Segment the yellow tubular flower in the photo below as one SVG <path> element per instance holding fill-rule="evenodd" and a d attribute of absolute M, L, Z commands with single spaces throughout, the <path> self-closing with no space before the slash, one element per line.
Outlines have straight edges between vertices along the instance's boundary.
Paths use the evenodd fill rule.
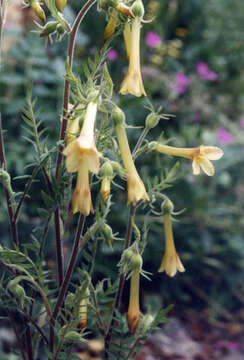
<path fill-rule="evenodd" d="M 81 161 L 80 168 L 79 166 L 77 181 L 75 190 L 72 199 L 72 210 L 73 214 L 79 212 L 85 216 L 87 216 L 91 213 L 94 213 L 91 196 L 89 180 L 89 173 L 86 161 Z"/>
<path fill-rule="evenodd" d="M 35 0 L 31 0 L 30 3 L 31 6 L 33 10 L 38 17 L 38 18 L 44 22 L 46 21 L 46 16 L 44 11 L 40 5 L 39 1 Z"/>
<path fill-rule="evenodd" d="M 139 97 L 146 94 L 143 84 L 141 72 L 140 61 L 140 35 L 141 21 L 140 17 L 137 17 L 129 23 L 125 25 L 124 33 L 124 37 L 126 49 L 127 56 L 129 63 L 128 71 L 121 85 L 120 93 L 124 95 L 129 94 Z"/>
<path fill-rule="evenodd" d="M 61 13 L 63 12 L 67 2 L 67 0 L 55 0 L 55 4 L 57 8 Z"/>
<path fill-rule="evenodd" d="M 192 160 L 193 175 L 200 175 L 200 168 L 209 176 L 213 176 L 215 172 L 214 166 L 209 160 L 219 160 L 223 156 L 223 152 L 220 148 L 212 146 L 204 146 L 202 145 L 196 148 L 177 148 L 161 144 L 156 144 L 155 149 L 157 151 L 164 154 L 182 157 L 187 158 Z"/>
<path fill-rule="evenodd" d="M 111 38 L 115 31 L 118 21 L 118 14 L 116 10 L 114 9 L 113 8 L 111 15 L 107 24 L 104 30 L 104 40 L 105 42 Z"/>
<path fill-rule="evenodd" d="M 110 195 L 111 187 L 111 179 L 108 177 L 106 177 L 102 179 L 100 193 L 103 203 L 106 203 Z"/>
<path fill-rule="evenodd" d="M 89 182 L 89 171 L 93 173 L 97 174 L 99 170 L 99 154 L 95 146 L 94 131 L 97 109 L 97 104 L 94 102 L 90 102 L 87 107 L 81 132 L 78 138 L 70 143 L 64 150 L 63 153 L 66 157 L 66 168 L 68 172 L 78 172 L 77 184 L 72 201 L 73 214 L 79 211 L 86 216 L 91 212 L 93 212 Z"/>
<path fill-rule="evenodd" d="M 87 324 L 87 311 L 89 299 L 89 295 L 90 295 L 88 288 L 85 294 L 86 297 L 85 298 L 81 300 L 79 307 L 79 317 L 78 328 L 81 329 L 85 328 Z"/>
<path fill-rule="evenodd" d="M 73 120 L 69 119 L 68 124 L 66 135 L 66 145 L 69 145 L 72 141 L 76 139 L 76 136 L 79 131 L 80 127 L 79 122 L 80 124 L 80 117 L 75 117 L 77 118 L 71 119 Z"/>
<path fill-rule="evenodd" d="M 172 277 L 176 275 L 177 270 L 180 272 L 184 272 L 185 270 L 176 251 L 174 241 L 172 227 L 172 225 L 170 217 L 170 213 L 166 213 L 164 216 L 164 223 L 165 245 L 165 252 L 163 256 L 161 264 L 159 269 L 158 272 L 163 272 L 165 271 L 168 275 Z"/>
<path fill-rule="evenodd" d="M 139 290 L 140 276 L 140 272 L 138 269 L 133 271 L 132 272 L 130 280 L 130 293 L 129 306 L 127 314 L 127 322 L 130 333 L 133 334 L 135 333 L 138 327 L 140 319 L 139 297 Z"/>
<path fill-rule="evenodd" d="M 136 203 L 141 200 L 145 200 L 149 201 L 150 200 L 146 191 L 143 183 L 140 177 L 137 172 L 132 156 L 129 146 L 128 139 L 127 140 L 126 130 L 124 125 L 116 125 L 116 132 L 119 144 L 120 151 L 124 166 L 126 170 L 127 182 L 128 204 L 132 203 Z"/>

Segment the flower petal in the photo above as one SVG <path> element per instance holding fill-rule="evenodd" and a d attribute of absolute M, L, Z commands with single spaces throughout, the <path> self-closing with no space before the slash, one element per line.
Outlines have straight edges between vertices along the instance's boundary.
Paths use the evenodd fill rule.
<path fill-rule="evenodd" d="M 209 161 L 210 160 L 204 157 L 198 157 L 198 163 L 204 172 L 209 176 L 213 176 L 215 172 L 213 164 Z"/>
<path fill-rule="evenodd" d="M 193 172 L 194 175 L 199 175 L 200 173 L 200 167 L 198 162 L 198 158 L 196 157 L 194 157 L 193 160 L 192 164 Z"/>
<path fill-rule="evenodd" d="M 223 156 L 223 152 L 220 148 L 212 146 L 204 146 L 203 149 L 200 150 L 207 159 L 212 160 L 218 160 Z"/>

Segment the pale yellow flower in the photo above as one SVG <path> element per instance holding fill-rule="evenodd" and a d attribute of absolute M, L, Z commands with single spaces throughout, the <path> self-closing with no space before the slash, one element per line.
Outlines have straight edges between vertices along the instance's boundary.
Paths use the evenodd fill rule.
<path fill-rule="evenodd" d="M 116 132 L 119 144 L 121 155 L 126 172 L 127 182 L 128 204 L 132 203 L 136 203 L 141 200 L 145 200 L 149 201 L 150 200 L 147 193 L 144 185 L 136 169 L 132 156 L 129 146 L 128 139 L 127 140 L 126 130 L 124 125 L 117 125 L 116 128 Z"/>
<path fill-rule="evenodd" d="M 196 148 L 179 148 L 173 147 L 166 145 L 160 144 L 156 144 L 155 149 L 157 151 L 164 154 L 182 157 L 187 158 L 192 160 L 193 175 L 200 175 L 200 169 L 202 169 L 207 175 L 212 176 L 214 175 L 215 171 L 214 167 L 210 160 L 219 160 L 223 156 L 223 152 L 220 148 L 212 146 L 204 146 L 202 145 Z"/>
<path fill-rule="evenodd" d="M 168 275 L 172 277 L 176 275 L 177 270 L 180 272 L 184 272 L 185 270 L 176 251 L 175 246 L 173 235 L 171 219 L 170 218 L 170 213 L 168 213 L 164 215 L 164 223 L 165 245 L 165 252 L 162 259 L 160 267 L 158 271 L 159 272 L 163 272 L 165 271 Z"/>
<path fill-rule="evenodd" d="M 99 157 L 100 155 L 95 145 L 94 132 L 94 128 L 97 110 L 97 104 L 94 102 L 90 102 L 87 107 L 81 132 L 78 138 L 74 140 L 64 149 L 63 153 L 66 157 L 66 168 L 68 172 L 78 172 L 77 182 L 72 201 L 72 207 L 73 213 L 79 212 L 86 216 L 93 211 L 89 181 L 89 172 L 95 173 L 97 174 L 99 170 Z"/>
<path fill-rule="evenodd" d="M 124 37 L 126 49 L 127 56 L 129 63 L 128 71 L 121 85 L 120 93 L 124 95 L 127 94 L 131 94 L 135 96 L 139 97 L 146 94 L 143 83 L 142 79 L 140 61 L 140 35 L 141 21 L 140 17 L 137 17 L 129 23 L 125 25 L 124 33 Z"/>
<path fill-rule="evenodd" d="M 101 182 L 101 186 L 100 193 L 103 203 L 106 203 L 110 195 L 111 187 L 111 179 L 108 177 L 104 177 Z"/>
<path fill-rule="evenodd" d="M 126 316 L 127 320 L 128 327 L 131 334 L 135 333 L 138 327 L 140 319 L 139 297 L 139 291 L 140 275 L 140 271 L 138 270 L 134 270 L 131 275 L 130 282 L 130 293 L 129 306 L 128 311 Z"/>

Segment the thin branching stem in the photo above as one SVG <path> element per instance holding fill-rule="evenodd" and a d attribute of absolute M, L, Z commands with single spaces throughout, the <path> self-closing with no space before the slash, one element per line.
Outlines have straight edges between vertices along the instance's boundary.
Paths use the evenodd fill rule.
<path fill-rule="evenodd" d="M 52 318 L 50 326 L 50 335 L 49 346 L 50 352 L 53 352 L 54 327 L 55 320 L 62 305 L 65 299 L 65 297 L 74 268 L 79 252 L 79 248 L 80 240 L 83 230 L 85 219 L 84 215 L 80 215 L 77 228 L 73 247 L 72 252 L 67 270 L 65 274 L 64 280 L 60 289 L 56 303 L 53 311 Z"/>
<path fill-rule="evenodd" d="M 8 212 L 10 225 L 13 243 L 18 246 L 19 244 L 18 234 L 17 223 L 14 214 L 14 204 L 9 191 L 7 188 L 4 188 L 6 201 Z M 7 171 L 4 142 L 2 125 L 1 112 L 0 114 L 0 165 Z"/>
<path fill-rule="evenodd" d="M 79 26 L 87 12 L 91 7 L 98 0 L 88 0 L 82 8 L 78 14 L 76 18 L 73 26 L 69 34 L 68 54 L 69 64 L 70 68 L 72 69 L 74 50 L 76 37 Z M 61 286 L 63 282 L 63 252 L 61 239 L 60 226 L 60 214 L 59 207 L 57 207 L 54 217 L 55 227 L 56 249 L 56 254 L 58 266 L 58 272 L 59 286 Z M 68 120 L 68 107 L 69 101 L 70 85 L 69 80 L 65 79 L 64 87 L 63 102 L 62 123 L 60 131 L 60 135 L 59 140 L 62 141 L 65 139 L 66 132 Z M 58 178 L 59 172 L 63 157 L 63 146 L 60 146 L 57 158 L 56 167 L 56 179 Z"/>
<path fill-rule="evenodd" d="M 96 313 L 98 325 L 98 328 L 102 336 L 105 337 L 106 333 L 105 332 L 105 325 L 103 321 L 102 317 L 100 313 L 98 304 L 97 299 L 96 292 L 92 284 L 90 284 L 91 294 L 93 301 Z"/>
<path fill-rule="evenodd" d="M 32 341 L 31 333 L 29 323 L 27 323 L 26 326 L 26 331 L 25 335 L 26 343 L 26 349 L 28 360 L 33 360 L 33 356 Z"/>
<path fill-rule="evenodd" d="M 119 279 L 119 282 L 117 290 L 115 297 L 113 308 L 111 315 L 110 321 L 107 330 L 105 340 L 105 359 L 108 359 L 109 354 L 108 353 L 112 334 L 112 330 L 115 322 L 115 318 L 116 312 L 120 308 L 121 300 L 125 282 L 125 274 L 121 272 Z M 136 207 L 136 205 L 131 204 L 130 209 L 129 216 L 127 229 L 124 246 L 124 250 L 128 248 L 130 246 L 131 242 L 132 233 L 133 227 L 133 223 Z"/>
<path fill-rule="evenodd" d="M 17 344 L 21 354 L 22 360 L 26 360 L 25 351 L 25 349 L 22 341 L 20 337 L 19 331 L 16 326 L 16 322 L 13 316 L 7 308 L 7 312 L 10 324 L 15 334 Z"/>
<path fill-rule="evenodd" d="M 132 156 L 134 160 L 135 159 L 137 151 L 140 150 L 141 144 L 142 146 L 143 141 L 147 135 L 149 131 L 150 130 L 146 127 L 145 127 L 142 132 L 133 150 Z"/>

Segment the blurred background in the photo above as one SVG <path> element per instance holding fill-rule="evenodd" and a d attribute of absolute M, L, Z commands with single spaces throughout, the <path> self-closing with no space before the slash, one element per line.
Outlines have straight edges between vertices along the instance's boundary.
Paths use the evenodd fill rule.
<path fill-rule="evenodd" d="M 138 359 L 231 359 L 236 360 L 243 359 L 244 327 L 244 288 L 243 284 L 244 252 L 243 240 L 244 220 L 244 165 L 243 161 L 244 147 L 244 2 L 239 0 L 168 0 L 156 1 L 144 1 L 146 20 L 153 20 L 142 25 L 141 58 L 143 78 L 146 91 L 155 108 L 163 105 L 163 112 L 175 115 L 168 120 L 162 120 L 149 136 L 150 140 L 157 139 L 161 130 L 174 146 L 190 147 L 202 144 L 220 146 L 224 151 L 224 157 L 215 163 L 216 175 L 210 178 L 205 175 L 193 177 L 190 163 L 186 160 L 181 161 L 178 181 L 165 192 L 174 203 L 176 210 L 187 208 L 174 225 L 175 242 L 186 271 L 173 278 L 157 273 L 164 247 L 163 224 L 159 221 L 151 225 L 144 257 L 144 269 L 153 273 L 152 281 L 142 280 L 141 306 L 144 311 L 174 304 L 169 323 L 146 343 Z M 62 102 L 64 63 L 66 57 L 67 37 L 61 42 L 48 44 L 36 33 L 35 17 L 30 9 L 23 9 L 20 0 L 10 0 L 3 44 L 3 66 L 0 76 L 0 103 L 4 128 L 7 132 L 6 143 L 8 169 L 14 178 L 25 173 L 25 166 L 33 160 L 33 149 L 23 137 L 26 132 L 22 129 L 21 110 L 24 106 L 27 89 L 33 84 L 33 94 L 40 109 L 39 119 L 48 127 L 49 133 L 48 143 L 53 144 L 57 141 Z M 107 55 L 109 68 L 115 87 L 114 99 L 126 112 L 128 125 L 143 126 L 148 112 L 145 99 L 118 95 L 119 86 L 126 70 L 127 62 L 122 35 L 115 38 Z M 74 67 L 74 73 L 79 74 L 82 62 L 103 45 L 103 32 L 106 21 L 104 13 L 97 13 L 94 6 L 81 26 L 77 40 Z M 109 277 L 116 278 L 120 246 L 115 243 L 114 248 L 103 246 L 103 252 L 99 252 L 95 270 L 95 278 Z M 23 241 L 27 241 L 33 228 L 41 222 L 37 209 L 43 205 L 40 193 L 33 186 L 32 197 L 35 205 L 30 207 L 27 199 L 19 227 Z M 159 174 L 164 165 L 171 167 L 176 159 L 149 155 L 138 158 L 137 165 L 144 180 Z M 128 210 L 125 205 L 125 194 L 115 189 L 113 200 L 122 199 L 114 208 L 108 219 L 114 231 L 122 236 L 127 222 Z M 6 246 L 9 242 L 9 228 L 5 203 L 1 200 L 0 209 L 1 243 Z M 80 1 L 69 1 L 64 13 L 68 20 L 72 21 L 80 8 Z M 50 231 L 47 249 L 51 269 L 56 260 L 51 256 L 54 248 L 53 235 Z M 6 330 L 4 326 L 0 330 L 0 343 L 4 354 L 7 347 L 5 340 Z M 23 191 L 24 179 L 13 181 L 14 192 Z M 130 129 L 130 144 L 136 143 L 140 130 Z M 139 211 L 137 221 L 140 229 L 146 218 Z M 128 301 L 125 290 L 124 308 Z M 68 249 L 70 245 L 67 239 L 65 245 Z M 0 194 L 3 200 L 3 189 Z"/>

